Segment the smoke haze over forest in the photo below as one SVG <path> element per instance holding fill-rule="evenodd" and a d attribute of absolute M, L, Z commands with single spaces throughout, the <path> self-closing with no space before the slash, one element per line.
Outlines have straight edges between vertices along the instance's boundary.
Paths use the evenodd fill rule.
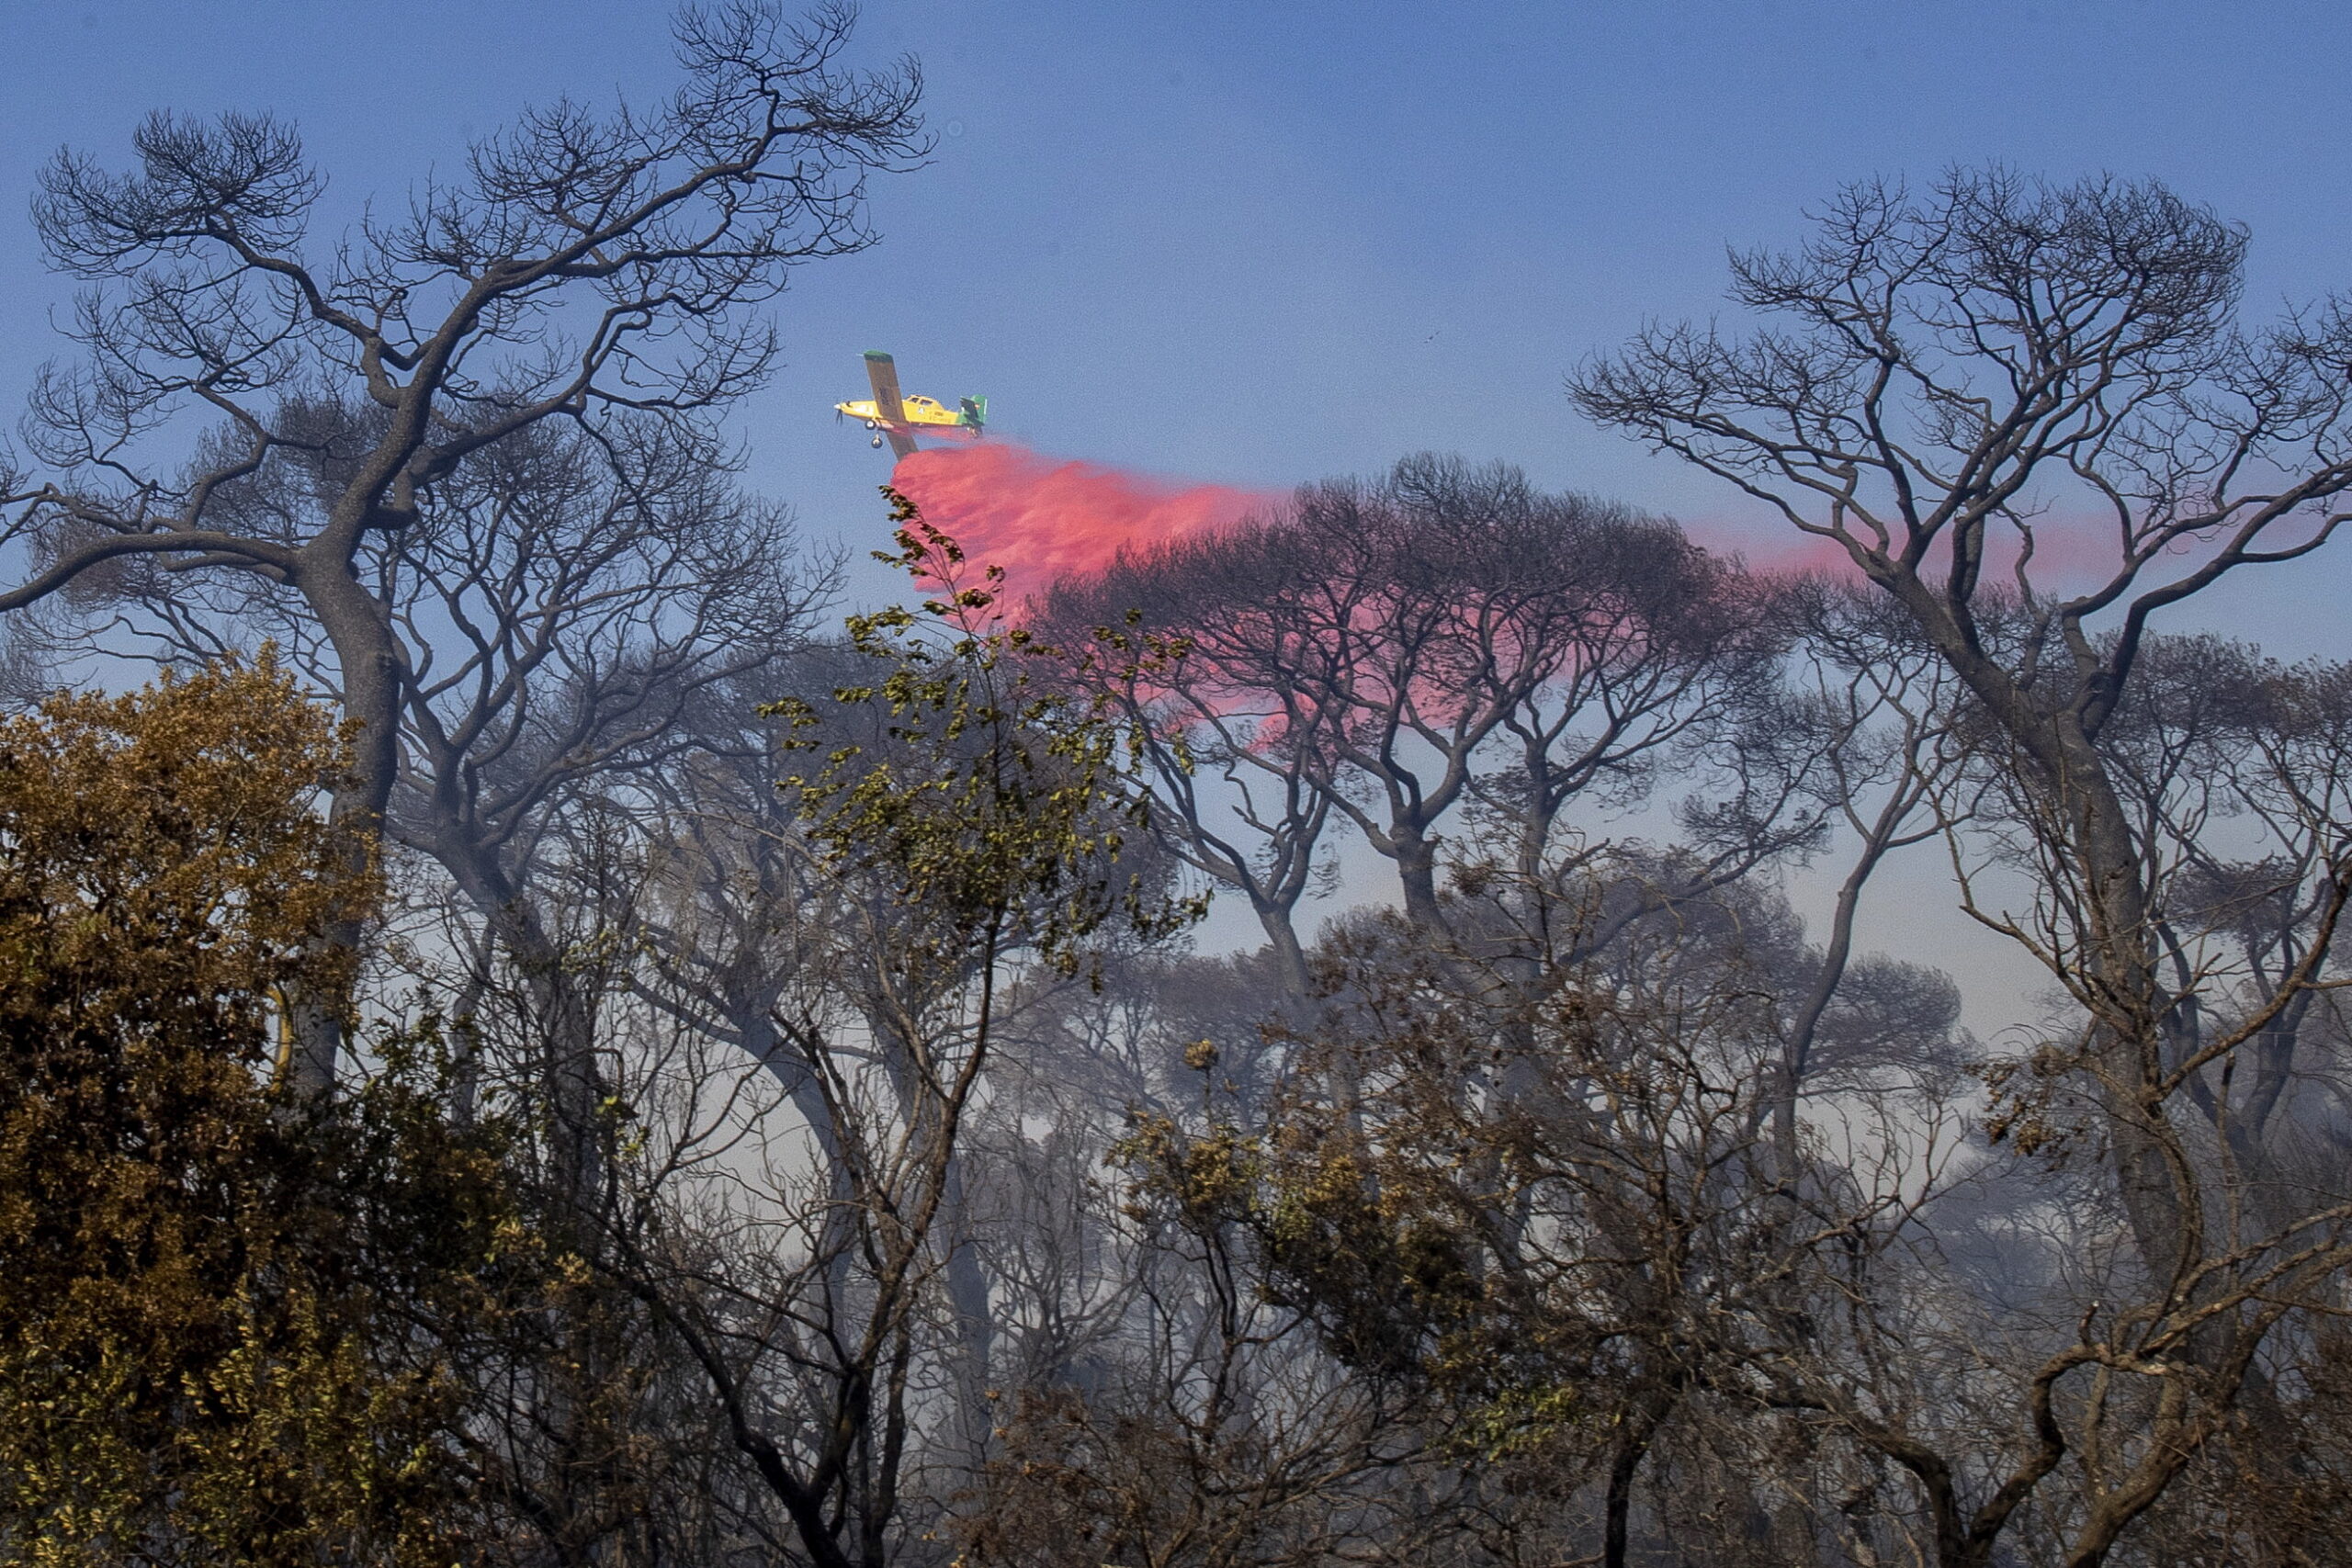
<path fill-rule="evenodd" d="M 2352 181 L 2338 103 L 2352 21 L 2340 7 L 2152 4 L 1100 6 L 745 1 L 123 6 L 0 8 L 1 183 L 30 199 L 1 247 L 0 722 L 0 1568 L 2352 1568 Z"/>
<path fill-rule="evenodd" d="M 1770 517 L 1720 488 L 1574 419 L 1559 392 L 1564 372 L 1645 321 L 1713 308 L 1724 248 L 1792 238 L 1802 211 L 1843 180 L 2002 158 L 2031 171 L 2154 173 L 2252 229 L 2248 300 L 2309 297 L 2338 284 L 2335 259 L 2352 250 L 2352 176 L 2335 155 L 2333 61 L 2352 46 L 2352 18 L 2329 5 L 1983 4 L 1955 13 L 1780 0 L 1769 5 L 1497 6 L 1439 20 L 1417 6 L 1102 7 L 867 5 L 862 36 L 876 60 L 904 50 L 922 58 L 937 149 L 921 178 L 876 189 L 884 245 L 799 274 L 786 312 L 780 373 L 730 416 L 756 488 L 793 503 L 809 537 L 842 541 L 861 596 L 896 591 L 865 558 L 887 539 L 873 490 L 888 469 L 826 411 L 860 386 L 859 352 L 894 351 L 910 390 L 988 394 L 1001 432 L 1054 457 L 1264 495 L 1427 448 L 1521 464 L 1538 482 L 1636 502 L 1761 563 L 1799 554 Z M 21 130 L 0 152 L 0 189 L 28 191 L 39 162 L 64 141 L 112 155 L 146 107 L 274 108 L 293 118 L 330 168 L 336 224 L 461 156 L 464 141 L 530 99 L 662 92 L 666 61 L 643 48 L 640 4 L 428 6 L 394 16 L 279 0 L 228 10 L 132 4 L 6 8 L 6 95 Z M 2329 558 L 2221 586 L 2175 620 L 2227 634 L 2252 627 L 2282 658 L 2321 654 L 2352 569 Z M 0 387 L 15 392 L 55 347 L 48 327 L 64 295 L 28 246 L 0 251 Z M 1935 900 L 1901 899 L 1879 913 L 1910 936 L 1972 955 L 2000 990 L 2026 978 Z M 1972 995 L 1972 1022 L 1997 1029 L 2016 1012 Z"/>

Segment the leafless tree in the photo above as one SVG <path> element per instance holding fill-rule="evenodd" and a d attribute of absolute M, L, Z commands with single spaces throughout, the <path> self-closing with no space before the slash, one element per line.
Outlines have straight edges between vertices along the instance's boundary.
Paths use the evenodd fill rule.
<path fill-rule="evenodd" d="M 1328 788 L 1330 715 L 1286 673 L 1327 657 L 1320 644 L 1329 626 L 1351 625 L 1355 600 L 1374 586 L 1336 574 L 1317 588 L 1306 588 L 1297 576 L 1306 553 L 1285 531 L 1261 523 L 1213 540 L 1122 561 L 1099 578 L 1057 583 L 1044 608 L 1040 627 L 1062 649 L 1079 685 L 1108 695 L 1136 728 L 1155 785 L 1154 829 L 1186 863 L 1245 899 L 1267 937 L 1285 991 L 1295 1001 L 1307 994 L 1305 946 L 1297 923 L 1299 906 L 1329 868 L 1322 859 L 1335 804 Z M 1284 614 L 1286 598 L 1327 594 L 1315 615 Z"/>
<path fill-rule="evenodd" d="M 1965 754 L 1949 675 L 1897 609 L 1856 585 L 1815 579 L 1794 585 L 1788 601 L 1800 626 L 1799 696 L 1781 712 L 1808 719 L 1820 733 L 1817 789 L 1852 840 L 1851 856 L 1838 885 L 1818 964 L 1789 1014 L 1785 1029 L 1781 1092 L 1773 1111 L 1775 1144 L 1787 1169 L 1796 1168 L 1799 1106 L 1816 1065 L 1815 1057 L 1853 964 L 1856 927 L 1862 894 L 1891 853 L 1959 829 L 1968 814 L 1961 769 Z"/>
<path fill-rule="evenodd" d="M 1972 1499 L 1951 1461 L 1922 1447 L 1888 1446 L 1933 1501 L 1939 1562 L 1981 1562 L 2017 1510 L 2088 1431 L 2058 1421 L 2055 1388 L 2076 1371 L 2146 1390 L 2144 1404 L 2099 1395 L 2109 1415 L 2131 1406 L 2146 1424 L 2135 1446 L 2105 1444 L 2090 1466 L 2065 1562 L 2098 1563 L 2220 1423 L 2266 1335 L 2345 1264 L 2344 1210 L 2324 1200 L 2257 1238 L 2234 1233 L 2179 1114 L 2192 1077 L 2242 1051 L 2314 976 L 2308 960 L 2259 1008 L 2180 1060 L 2167 1054 L 2167 1021 L 2180 1001 L 2166 976 L 2144 842 L 2100 744 L 2146 649 L 2152 619 L 2233 572 L 2307 557 L 2350 514 L 2338 501 L 2352 481 L 2352 313 L 2335 302 L 2250 333 L 2236 322 L 2245 234 L 2156 185 L 2104 179 L 2052 187 L 1998 168 L 1954 173 L 1921 197 L 1882 181 L 1840 192 L 1798 251 L 1736 255 L 1733 298 L 1776 322 L 1741 339 L 1714 327 L 1657 326 L 1572 378 L 1580 408 L 1731 482 L 1806 534 L 1834 545 L 1903 611 L 1978 707 L 2030 807 L 2041 891 L 2038 922 L 1976 911 L 2030 947 L 2080 1009 L 2083 1029 L 2036 1057 L 2035 1084 L 2086 1086 L 2142 1278 L 2131 1300 L 2041 1365 L 2026 1404 L 2035 1438 Z M 2330 840 L 2318 953 L 2352 878 L 2342 839 Z"/>
<path fill-rule="evenodd" d="M 1768 593 L 1667 525 L 1586 497 L 1541 494 L 1518 470 L 1427 455 L 1406 459 L 1376 482 L 1339 481 L 1304 488 L 1288 505 L 1223 534 L 1128 558 L 1102 576 L 1057 589 L 1044 623 L 1073 647 L 1092 628 L 1129 652 L 1123 661 L 1089 648 L 1095 679 L 1113 687 L 1151 739 L 1161 829 L 1190 863 L 1249 899 L 1296 995 L 1305 992 L 1304 948 L 1295 920 L 1335 817 L 1396 865 L 1406 909 L 1432 932 L 1443 930 L 1442 822 L 1474 803 L 1520 822 L 1524 861 L 1545 858 L 1564 808 L 1578 796 L 1636 797 L 1653 762 L 1767 676 L 1772 653 Z"/>
<path fill-rule="evenodd" d="M 0 478 L 7 538 L 24 547 L 23 575 L 0 609 L 31 606 L 115 561 L 150 558 L 187 571 L 251 573 L 296 592 L 334 650 L 345 709 L 359 725 L 353 773 L 334 809 L 371 837 L 392 796 L 410 652 L 357 566 L 372 541 L 413 530 L 426 498 L 472 457 L 534 426 L 560 421 L 593 446 L 622 417 L 666 425 L 671 442 L 716 455 L 708 417 L 759 382 L 774 360 L 774 336 L 755 313 L 797 263 L 863 247 L 865 178 L 922 156 L 914 67 L 862 74 L 842 66 L 852 16 L 838 6 L 790 25 L 761 0 L 682 11 L 675 30 L 684 81 L 663 104 L 599 112 L 560 99 L 473 146 L 459 179 L 418 187 L 399 219 L 371 218 L 323 252 L 305 243 L 325 186 L 291 129 L 266 118 L 152 116 L 134 136 L 139 168 L 114 175 L 83 153 L 62 152 L 44 174 L 34 216 L 54 265 L 90 284 L 71 318 L 84 362 L 42 375 L 26 429 L 34 468 Z M 379 415 L 301 529 L 289 536 L 247 531 L 222 516 L 225 491 L 318 446 L 285 415 L 320 395 L 344 398 Z M 337 1047 L 334 1008 L 307 1009 L 306 1069 L 315 1083 L 331 1082 Z M 193 420 L 217 431 L 193 463 L 175 463 L 167 435 Z"/>
<path fill-rule="evenodd" d="M 571 1188 L 585 1199 L 594 1187 L 596 1076 L 589 998 L 575 995 L 558 929 L 576 924 L 555 903 L 594 894 L 575 885 L 604 855 L 596 813 L 643 807 L 662 792 L 662 779 L 707 747 L 760 752 L 743 682 L 792 654 L 831 580 L 822 562 L 803 570 L 786 513 L 740 491 L 697 443 L 678 443 L 662 423 L 627 415 L 590 436 L 569 425 L 537 424 L 472 456 L 421 497 L 416 520 L 397 534 L 372 536 L 353 564 L 405 652 L 395 785 L 385 819 L 390 840 L 435 866 L 476 929 L 443 934 L 459 949 L 498 948 L 507 978 L 526 982 L 540 1025 L 544 1103 L 570 1132 Z M 179 660 L 270 638 L 322 690 L 336 692 L 338 661 L 304 601 L 291 587 L 240 575 L 207 581 L 139 563 L 112 574 L 94 631 Z M 338 492 L 342 465 L 371 444 L 378 419 L 365 411 L 316 404 L 279 413 L 279 424 L 308 431 L 311 447 L 224 489 L 215 507 L 248 533 L 292 539 L 315 525 L 320 500 Z M 730 731 L 695 721 L 714 701 L 745 704 Z"/>
<path fill-rule="evenodd" d="M 1424 1445 L 1399 1403 L 1323 1351 L 1305 1314 L 1270 1300 L 1256 1286 L 1246 1232 L 1215 1203 L 1192 1202 L 1161 1163 L 1201 1156 L 1206 1144 L 1179 1137 L 1176 1122 L 1142 1113 L 1111 1152 L 1136 1180 L 1058 1186 L 1059 1223 L 1080 1230 L 1089 1269 L 1031 1271 L 1016 1302 L 1047 1318 L 1082 1311 L 1087 1328 L 1067 1354 L 1000 1400 L 998 1448 L 960 1512 L 967 1559 L 983 1562 L 1092 1565 L 1105 1561 L 1205 1568 L 1308 1563 L 1392 1550 L 1396 1521 L 1382 1511 Z M 1216 1090 L 1214 1053 L 1196 1047 L 1191 1075 Z M 1194 1110 L 1186 1130 L 1215 1139 Z"/>
<path fill-rule="evenodd" d="M 1646 1529 L 1687 1551 L 1705 1540 L 1718 1555 L 1746 1539 L 1746 1516 L 1719 1541 L 1687 1516 L 1645 1527 L 1638 1504 L 1645 1464 L 1671 1434 L 1729 1434 L 1753 1469 L 1740 1481 L 1749 1497 L 1767 1495 L 1786 1471 L 1757 1461 L 1780 1417 L 1754 1361 L 1804 1335 L 1810 1314 L 1822 1311 L 1813 1261 L 1874 1235 L 1940 1156 L 1906 1136 L 1937 1122 L 1933 1100 L 1890 1089 L 1845 1123 L 1844 1146 L 1814 1145 L 1825 1166 L 1796 1222 L 1768 1201 L 1779 1167 L 1768 1141 L 1791 920 L 1728 891 L 1629 923 L 1600 947 L 1566 934 L 1594 900 L 1570 878 L 1552 888 L 1509 889 L 1500 872 L 1459 900 L 1453 929 L 1518 924 L 1531 897 L 1573 901 L 1544 926 L 1562 934 L 1542 961 L 1575 971 L 1533 987 L 1498 985 L 1479 975 L 1495 948 L 1476 939 L 1440 953 L 1400 915 L 1372 915 L 1335 930 L 1324 955 L 1340 987 L 1260 1138 L 1222 1161 L 1208 1140 L 1192 1145 L 1175 1185 L 1251 1218 L 1272 1294 L 1313 1313 L 1341 1359 L 1363 1372 L 1420 1388 L 1422 1430 L 1449 1435 L 1481 1463 L 1534 1462 L 1549 1470 L 1552 1554 L 1615 1568 L 1637 1560 Z M 1591 1526 L 1575 1525 L 1577 1495 L 1591 1496 Z M 1687 1474 L 1658 1483 L 1689 1502 Z M 1517 998 L 1523 1012 L 1507 1016 L 1496 997 Z"/>
<path fill-rule="evenodd" d="M 2235 1163 L 2232 1187 L 2266 1208 L 2266 1224 L 2285 1223 L 2293 1203 L 2278 1191 L 2281 1160 L 2301 1167 L 2296 1185 L 2342 1190 L 2352 1184 L 2312 1168 L 2311 1133 L 2328 1122 L 2326 1074 L 2337 1049 L 2333 953 L 2312 951 L 2333 902 L 2330 857 L 2345 820 L 2346 671 L 2332 663 L 2285 667 L 2245 646 L 2203 636 L 2151 638 L 2101 744 L 2141 840 L 2163 964 L 2177 1003 L 2166 1019 L 2168 1059 L 2188 1062 L 2248 1014 L 2269 1015 L 2241 1057 L 2212 1061 L 2183 1085 L 2199 1117 L 2211 1123 L 2215 1156 Z"/>

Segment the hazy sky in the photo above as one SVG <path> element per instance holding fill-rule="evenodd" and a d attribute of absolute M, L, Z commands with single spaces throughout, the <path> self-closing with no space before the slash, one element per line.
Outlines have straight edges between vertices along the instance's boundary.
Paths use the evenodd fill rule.
<path fill-rule="evenodd" d="M 998 427 L 1045 450 L 1257 488 L 1381 467 L 1419 447 L 1518 461 L 1545 483 L 1621 496 L 1720 532 L 1737 510 L 1710 485 L 1575 422 L 1559 390 L 1565 370 L 1650 317 L 1708 313 L 1719 297 L 1724 245 L 1792 238 L 1804 209 L 1846 179 L 1999 157 L 2035 173 L 2154 175 L 2252 230 L 2253 306 L 2352 284 L 2352 174 L 2343 106 L 2352 6 L 2315 3 L 1838 4 L 1789 0 L 1711 4 L 1001 4 L 989 0 L 874 0 L 861 31 L 869 57 L 920 56 L 940 150 L 932 166 L 876 187 L 877 249 L 805 270 L 780 309 L 789 363 L 739 417 L 757 486 L 798 506 L 811 535 L 872 537 L 886 459 L 827 411 L 863 389 L 859 350 L 894 350 L 910 391 L 989 394 Z M 397 6 L 315 0 L 0 0 L 0 396 L 11 401 L 52 344 L 47 321 L 68 289 L 42 270 L 23 211 L 36 166 L 62 141 L 121 162 L 130 129 L 149 107 L 271 109 L 298 121 L 346 212 L 370 194 L 388 199 L 527 100 L 656 95 L 671 81 L 664 6 L 652 0 L 413 0 Z M 2205 617 L 2292 654 L 2344 654 L 2339 603 L 2352 570 L 2340 562 L 2236 588 Z"/>
<path fill-rule="evenodd" d="M 861 31 L 871 57 L 920 56 L 940 150 L 933 166 L 877 187 L 880 247 L 805 270 L 781 308 L 789 363 L 741 418 L 761 487 L 799 504 L 813 531 L 862 523 L 884 461 L 826 410 L 861 389 L 860 349 L 895 350 L 910 390 L 989 393 L 999 426 L 1048 450 L 1256 487 L 1379 467 L 1422 446 L 1519 461 L 1545 481 L 1616 494 L 1706 524 L 1729 506 L 1714 490 L 1575 421 L 1558 391 L 1563 370 L 1649 317 L 1707 312 L 1717 299 L 1724 245 L 1792 237 L 1804 209 L 1847 178 L 1998 157 L 2036 172 L 2154 174 L 2252 228 L 2255 303 L 2352 283 L 2352 162 L 2345 156 L 2343 61 L 2352 57 L 2352 8 L 2339 4 L 999 4 L 992 0 L 874 0 Z M 66 289 L 42 271 L 21 212 L 35 168 L 62 141 L 121 159 L 130 129 L 148 107 L 273 109 L 298 121 L 342 203 L 390 197 L 526 100 L 657 94 L 671 79 L 663 6 L 650 0 L 414 0 L 397 6 L 315 0 L 0 0 L 0 93 L 10 133 L 0 153 L 0 392 L 51 350 L 45 321 Z"/>

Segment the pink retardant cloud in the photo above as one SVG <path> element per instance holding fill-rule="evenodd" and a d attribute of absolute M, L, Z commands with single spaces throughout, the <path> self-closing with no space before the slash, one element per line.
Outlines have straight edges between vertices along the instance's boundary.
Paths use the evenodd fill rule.
<path fill-rule="evenodd" d="M 1088 461 L 1052 457 L 1005 442 L 919 451 L 898 463 L 891 483 L 918 505 L 925 520 L 956 540 L 972 563 L 1004 569 L 1006 595 L 1015 600 L 1040 593 L 1060 577 L 1094 575 L 1111 566 L 1123 549 L 1144 549 L 1231 525 L 1282 500 L 1281 495 L 1223 485 L 1164 479 Z"/>

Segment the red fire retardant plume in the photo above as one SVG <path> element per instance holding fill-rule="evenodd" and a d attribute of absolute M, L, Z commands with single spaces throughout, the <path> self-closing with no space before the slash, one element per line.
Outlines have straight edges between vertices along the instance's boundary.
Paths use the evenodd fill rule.
<path fill-rule="evenodd" d="M 1170 481 L 1080 460 L 1051 457 L 1000 441 L 968 446 L 922 450 L 898 462 L 891 483 L 916 503 L 925 520 L 956 540 L 974 567 L 997 566 L 1005 570 L 1005 597 L 1013 601 L 1042 592 L 1062 575 L 1091 575 L 1110 566 L 1123 548 L 1144 548 L 1232 524 L 1282 498 L 1223 485 Z"/>

